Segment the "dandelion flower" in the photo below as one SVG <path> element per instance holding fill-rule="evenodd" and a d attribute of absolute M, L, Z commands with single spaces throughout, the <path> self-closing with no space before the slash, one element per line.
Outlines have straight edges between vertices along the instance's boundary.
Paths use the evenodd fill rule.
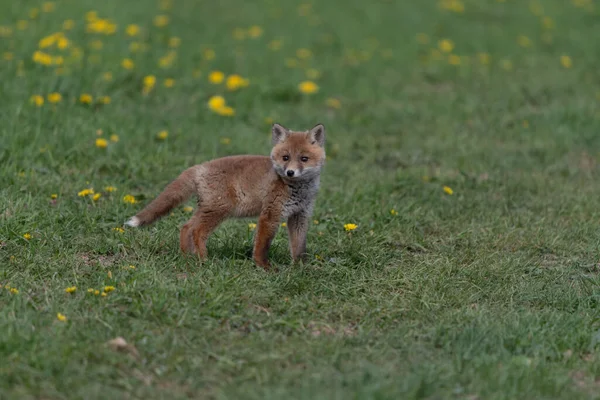
<path fill-rule="evenodd" d="M 214 111 L 215 111 L 224 107 L 226 103 L 225 104 L 225 99 L 221 96 L 216 95 L 218 96 L 213 96 L 209 99 L 208 104 L 209 108 Z"/>
<path fill-rule="evenodd" d="M 106 105 L 111 103 L 111 98 L 108 96 L 102 96 L 98 98 L 98 102 Z"/>
<path fill-rule="evenodd" d="M 319 88 L 317 84 L 311 81 L 303 81 L 298 85 L 298 89 L 303 93 L 306 94 L 313 94 L 317 92 L 318 92 Z"/>
<path fill-rule="evenodd" d="M 66 322 L 67 321 L 67 317 L 63 314 L 61 313 L 57 313 L 57 319 L 62 322 Z"/>
<path fill-rule="evenodd" d="M 109 192 L 113 192 L 117 190 L 117 188 L 113 186 L 108 186 L 104 188 L 105 191 L 111 193 Z"/>
<path fill-rule="evenodd" d="M 453 189 L 447 186 L 444 186 L 443 189 L 444 192 L 449 195 L 453 195 Z"/>
<path fill-rule="evenodd" d="M 565 68 L 567 68 L 567 69 L 572 67 L 572 60 L 570 56 L 566 55 L 562 55 L 560 58 L 561 65 Z"/>
<path fill-rule="evenodd" d="M 94 289 L 92 288 L 88 288 L 87 291 L 89 293 L 94 293 Z"/>
<path fill-rule="evenodd" d="M 517 43 L 520 44 L 518 45 L 524 48 L 527 48 L 532 46 L 532 42 L 531 39 L 524 35 L 519 35 L 517 39 Z"/>
<path fill-rule="evenodd" d="M 121 227 L 117 227 L 113 228 L 113 231 L 115 231 L 119 233 L 124 233 L 124 229 Z"/>
<path fill-rule="evenodd" d="M 253 230 L 256 229 L 257 226 L 256 223 L 249 223 L 248 226 L 249 230 Z"/>
<path fill-rule="evenodd" d="M 233 75 L 228 76 L 226 82 L 226 86 L 230 91 L 234 91 L 242 87 L 244 87 L 248 86 L 249 82 L 248 80 L 236 74 L 231 74 Z"/>
<path fill-rule="evenodd" d="M 183 211 L 189 213 L 193 211 L 193 207 L 189 206 L 185 206 L 183 209 Z"/>
<path fill-rule="evenodd" d="M 455 46 L 453 41 L 448 39 L 443 39 L 438 42 L 438 46 L 440 50 L 446 53 L 451 53 Z"/>
<path fill-rule="evenodd" d="M 268 47 L 271 51 L 277 51 L 281 49 L 283 44 L 282 40 L 271 40 L 273 41 L 269 42 Z"/>
<path fill-rule="evenodd" d="M 51 193 L 50 198 L 53 200 L 57 199 L 58 195 L 56 194 L 52 194 Z"/>
<path fill-rule="evenodd" d="M 137 201 L 134 196 L 128 194 L 123 197 L 123 201 L 126 203 L 133 204 L 135 204 Z"/>
<path fill-rule="evenodd" d="M 98 290 L 94 290 L 93 294 L 97 296 L 98 295 L 100 294 L 100 291 Z"/>
<path fill-rule="evenodd" d="M 161 28 L 159 27 L 163 27 L 169 24 L 169 17 L 166 15 L 159 15 L 155 16 L 153 21 L 155 26 Z"/>
<path fill-rule="evenodd" d="M 60 93 L 54 92 L 52 93 L 50 93 L 47 97 L 48 102 L 54 104 L 59 103 L 62 99 L 62 97 Z"/>
<path fill-rule="evenodd" d="M 358 225 L 351 223 L 349 223 L 344 225 L 344 229 L 347 231 L 352 231 L 356 229 L 357 229 Z"/>
<path fill-rule="evenodd" d="M 206 60 L 213 60 L 216 56 L 216 54 L 214 50 L 212 49 L 205 49 L 202 54 L 203 54 L 203 58 Z"/>
<path fill-rule="evenodd" d="M 134 24 L 131 24 L 127 26 L 125 31 L 127 35 L 132 37 L 138 35 L 140 31 L 140 27 L 139 26 Z"/>
<path fill-rule="evenodd" d="M 157 138 L 160 140 L 165 140 L 168 136 L 168 131 L 164 130 L 162 130 L 157 134 Z"/>
<path fill-rule="evenodd" d="M 104 292 L 108 292 L 107 293 L 115 290 L 115 287 L 113 286 L 105 286 L 104 288 Z"/>
<path fill-rule="evenodd" d="M 40 95 L 34 95 L 30 98 L 30 102 L 34 104 L 38 107 L 42 106 L 44 103 L 44 98 Z"/>
<path fill-rule="evenodd" d="M 235 109 L 231 108 L 233 107 L 225 106 L 215 111 L 220 115 L 223 116 L 234 116 L 235 114 Z"/>
<path fill-rule="evenodd" d="M 223 137 L 220 141 L 221 144 L 228 145 L 231 143 L 231 139 L 226 137 L 224 139 Z"/>
<path fill-rule="evenodd" d="M 287 227 L 287 223 L 285 222 L 284 221 L 281 225 L 281 227 Z"/>
<path fill-rule="evenodd" d="M 75 23 L 72 19 L 68 19 L 63 22 L 62 27 L 63 30 L 70 30 L 74 28 Z"/>
<path fill-rule="evenodd" d="M 18 289 L 13 287 L 14 288 L 10 288 L 10 290 L 9 290 L 11 294 L 19 294 L 19 290 Z"/>
<path fill-rule="evenodd" d="M 457 66 L 461 64 L 461 57 L 457 55 L 453 54 L 450 54 L 448 57 L 448 63 L 451 65 Z"/>
<path fill-rule="evenodd" d="M 303 48 L 301 48 L 296 51 L 296 56 L 300 59 L 307 59 L 311 57 L 312 57 L 312 53 L 309 49 Z"/>
<path fill-rule="evenodd" d="M 101 196 L 101 193 L 97 193 L 93 195 L 92 198 L 93 201 L 97 201 Z"/>
<path fill-rule="evenodd" d="M 111 81 L 113 78 L 113 76 L 111 72 L 106 72 L 102 75 L 102 79 L 105 81 Z"/>
<path fill-rule="evenodd" d="M 233 38 L 237 40 L 241 40 L 245 39 L 246 33 L 242 28 L 235 28 L 232 34 Z"/>
<path fill-rule="evenodd" d="M 96 147 L 101 148 L 105 148 L 108 146 L 108 142 L 106 139 L 102 138 L 97 138 L 95 142 Z"/>
<path fill-rule="evenodd" d="M 208 80 L 209 78 L 210 83 L 215 84 L 219 84 L 223 82 L 225 76 L 223 72 L 219 71 L 212 71 L 209 75 Z"/>
<path fill-rule="evenodd" d="M 81 95 L 79 99 L 82 104 L 91 104 L 93 100 L 93 97 L 89 94 L 85 93 Z"/>
<path fill-rule="evenodd" d="M 398 215 L 398 213 L 395 209 L 391 209 L 390 212 L 391 215 L 394 216 Z"/>
<path fill-rule="evenodd" d="M 76 292 L 77 288 L 76 286 L 70 286 L 72 287 L 67 287 L 65 290 L 65 292 L 70 294 Z"/>
<path fill-rule="evenodd" d="M 102 292 L 101 295 L 101 297 L 106 297 L 107 295 L 107 293 L 106 292 Z"/>
<path fill-rule="evenodd" d="M 175 82 L 175 80 L 171 78 L 166 78 L 164 82 L 164 86 L 167 88 L 170 88 L 174 86 Z"/>
<path fill-rule="evenodd" d="M 85 197 L 91 194 L 94 194 L 94 190 L 93 188 L 89 188 L 87 189 L 83 189 L 82 191 L 78 192 L 78 196 L 81 197 Z"/>
<path fill-rule="evenodd" d="M 29 240 L 32 238 L 32 235 L 28 233 L 25 233 L 23 236 L 24 239 Z"/>
<path fill-rule="evenodd" d="M 181 42 L 181 39 L 178 37 L 171 37 L 169 40 L 168 46 L 172 48 L 176 48 L 180 46 Z"/>
<path fill-rule="evenodd" d="M 131 59 L 127 58 L 126 58 L 122 60 L 121 65 L 124 68 L 128 70 L 129 70 L 133 69 L 135 65 L 133 61 Z"/>
<path fill-rule="evenodd" d="M 252 38 L 257 38 L 261 36 L 263 32 L 263 30 L 260 26 L 256 25 L 252 26 L 251 26 L 248 31 L 248 35 Z"/>
<path fill-rule="evenodd" d="M 328 98 L 326 101 L 326 105 L 331 108 L 338 109 L 342 108 L 341 107 L 341 101 L 335 98 Z"/>

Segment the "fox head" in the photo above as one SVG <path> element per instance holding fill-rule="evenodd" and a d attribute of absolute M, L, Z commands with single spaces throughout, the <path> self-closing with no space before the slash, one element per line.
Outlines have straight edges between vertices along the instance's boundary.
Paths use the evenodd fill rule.
<path fill-rule="evenodd" d="M 287 180 L 304 180 L 313 178 L 319 174 L 325 160 L 325 128 L 322 124 L 318 124 L 309 131 L 301 132 L 292 131 L 278 124 L 272 125 L 272 140 L 273 148 L 271 154 L 272 163 L 277 174 Z"/>

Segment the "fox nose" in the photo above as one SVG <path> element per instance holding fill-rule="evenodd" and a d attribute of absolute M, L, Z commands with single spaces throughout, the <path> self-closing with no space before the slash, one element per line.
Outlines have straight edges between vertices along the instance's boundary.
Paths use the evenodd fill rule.
<path fill-rule="evenodd" d="M 288 177 L 290 177 L 294 176 L 294 170 L 287 170 L 286 174 L 287 174 Z"/>

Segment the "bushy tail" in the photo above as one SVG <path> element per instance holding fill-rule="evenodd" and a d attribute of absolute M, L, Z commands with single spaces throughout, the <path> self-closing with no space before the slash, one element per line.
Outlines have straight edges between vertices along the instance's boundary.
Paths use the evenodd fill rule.
<path fill-rule="evenodd" d="M 141 211 L 125 223 L 127 226 L 136 227 L 151 224 L 191 197 L 196 190 L 193 173 L 195 173 L 191 168 L 181 173 L 179 177 L 169 184 L 160 195 L 156 198 Z"/>

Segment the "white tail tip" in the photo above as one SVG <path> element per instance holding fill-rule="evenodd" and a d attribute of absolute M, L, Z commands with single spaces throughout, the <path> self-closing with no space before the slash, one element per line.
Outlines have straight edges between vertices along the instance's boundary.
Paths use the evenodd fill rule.
<path fill-rule="evenodd" d="M 137 227 L 140 225 L 140 221 L 138 217 L 134 216 L 125 223 L 125 225 L 132 227 Z"/>

